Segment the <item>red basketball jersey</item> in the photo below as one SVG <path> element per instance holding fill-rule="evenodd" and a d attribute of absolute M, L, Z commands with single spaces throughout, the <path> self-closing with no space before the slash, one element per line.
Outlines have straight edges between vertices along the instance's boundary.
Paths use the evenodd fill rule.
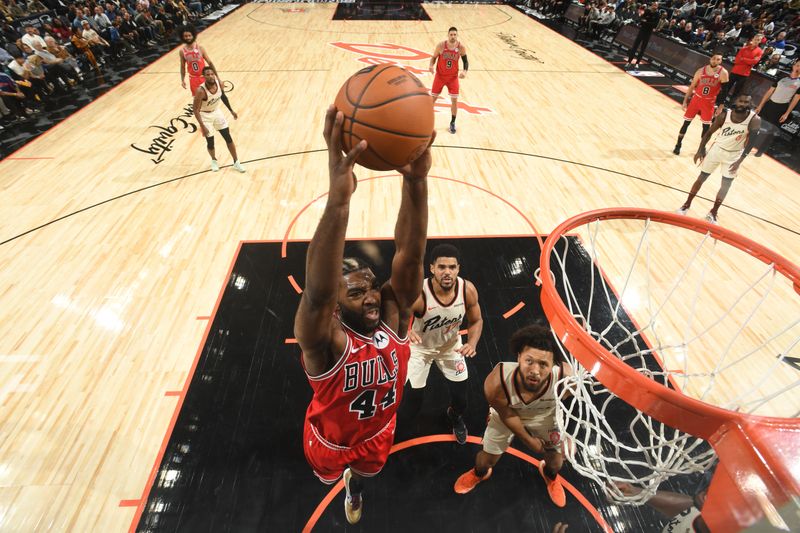
<path fill-rule="evenodd" d="M 182 51 L 186 64 L 187 69 L 189 76 L 196 77 L 202 76 L 202 72 L 205 65 L 204 57 L 197 43 L 194 43 L 191 48 L 182 47 Z"/>
<path fill-rule="evenodd" d="M 716 71 L 708 69 L 708 66 L 704 66 L 698 83 L 695 89 L 694 95 L 707 99 L 715 99 L 720 91 L 721 87 L 720 78 L 722 67 L 719 67 Z"/>
<path fill-rule="evenodd" d="M 453 49 L 448 48 L 448 41 L 444 41 L 443 45 L 443 49 L 437 60 L 437 75 L 444 77 L 453 77 L 458 75 L 460 54 L 460 42 L 457 42 Z"/>
<path fill-rule="evenodd" d="M 326 441 L 339 446 L 353 447 L 375 435 L 392 420 L 400 403 L 406 378 L 410 351 L 408 338 L 402 340 L 382 321 L 370 338 L 357 333 L 343 325 L 347 340 L 343 355 L 332 369 L 319 376 L 307 376 L 314 393 L 305 417 L 317 430 Z"/>

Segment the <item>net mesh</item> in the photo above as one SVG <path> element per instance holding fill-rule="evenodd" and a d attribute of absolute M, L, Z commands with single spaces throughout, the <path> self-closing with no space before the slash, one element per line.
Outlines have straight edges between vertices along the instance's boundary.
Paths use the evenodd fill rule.
<path fill-rule="evenodd" d="M 800 303 L 791 282 L 775 268 L 712 236 L 649 220 L 616 219 L 593 221 L 575 230 L 577 234 L 561 236 L 551 255 L 550 266 L 555 286 L 571 315 L 596 342 L 647 378 L 705 402 L 734 411 L 782 417 L 800 416 Z M 571 444 L 565 451 L 574 468 L 599 483 L 613 502 L 641 504 L 654 495 L 660 483 L 674 475 L 705 471 L 716 457 L 707 442 L 670 427 L 633 408 L 594 378 L 592 371 L 566 352 L 575 374 L 558 382 L 559 408 L 556 413 L 559 429 Z M 625 495 L 616 483 L 629 483 L 643 489 L 635 495 Z"/>

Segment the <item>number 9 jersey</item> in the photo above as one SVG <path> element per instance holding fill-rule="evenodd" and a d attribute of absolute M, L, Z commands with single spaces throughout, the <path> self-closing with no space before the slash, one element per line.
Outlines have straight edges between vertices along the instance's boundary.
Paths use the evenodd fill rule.
<path fill-rule="evenodd" d="M 347 339 L 345 349 L 333 368 L 319 376 L 306 375 L 314 392 L 306 413 L 304 432 L 304 450 L 308 461 L 322 482 L 334 483 L 348 465 L 357 473 L 366 476 L 376 475 L 384 466 L 394 439 L 395 414 L 400 403 L 407 375 L 410 347 L 408 337 L 401 339 L 385 323 L 381 322 L 370 339 L 341 324 Z"/>

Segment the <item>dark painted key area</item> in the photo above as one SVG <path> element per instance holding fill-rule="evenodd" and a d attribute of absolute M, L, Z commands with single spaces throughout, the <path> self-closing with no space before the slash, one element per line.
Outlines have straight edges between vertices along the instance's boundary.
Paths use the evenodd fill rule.
<path fill-rule="evenodd" d="M 290 275 L 303 287 L 306 242 L 288 242 L 286 258 L 281 259 L 281 243 L 243 243 L 213 322 L 138 527 L 140 532 L 301 532 L 331 488 L 318 481 L 305 461 L 301 442 L 303 417 L 312 393 L 299 362 L 299 347 L 293 343 L 293 317 L 300 298 L 288 279 Z M 568 522 L 571 532 L 602 531 L 593 517 L 568 490 L 566 509 L 555 508 L 534 465 L 506 453 L 490 479 L 465 496 L 454 493 L 453 485 L 458 476 L 473 465 L 479 444 L 458 445 L 453 439 L 445 413 L 448 400 L 444 379 L 437 369 L 430 372 L 424 406 L 415 426 L 398 427 L 395 444 L 426 435 L 441 435 L 448 441 L 418 444 L 392 454 L 383 472 L 365 485 L 363 518 L 356 527 L 346 524 L 341 491 L 321 513 L 313 531 L 414 532 L 550 532 L 555 522 Z M 534 277 L 540 249 L 535 237 L 489 237 L 477 238 L 429 239 L 428 249 L 443 241 L 454 243 L 462 251 L 462 276 L 477 285 L 485 325 L 476 358 L 468 360 L 469 406 L 465 417 L 471 436 L 482 437 L 488 407 L 483 395 L 483 382 L 490 369 L 501 360 L 514 360 L 506 346 L 514 329 L 544 318 Z M 665 521 L 651 509 L 610 506 L 597 487 L 566 465 L 560 473 L 595 506 L 613 531 L 660 531 Z M 379 279 L 387 279 L 394 246 L 391 240 L 348 242 L 346 255 L 361 256 L 372 264 Z M 684 479 L 666 488 L 692 493 L 695 479 Z M 583 255 L 567 262 L 590 259 L 575 240 L 568 253 Z M 525 305 L 507 319 L 502 316 L 521 302 Z M 622 423 L 630 413 L 620 413 Z"/>

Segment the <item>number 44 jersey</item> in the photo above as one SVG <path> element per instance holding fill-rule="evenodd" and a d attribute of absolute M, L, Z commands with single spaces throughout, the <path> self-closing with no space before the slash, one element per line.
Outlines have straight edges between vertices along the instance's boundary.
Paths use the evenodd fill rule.
<path fill-rule="evenodd" d="M 404 385 L 406 380 L 410 349 L 408 338 L 401 339 L 385 323 L 381 322 L 371 338 L 360 334 L 342 324 L 347 339 L 344 351 L 332 369 L 319 376 L 306 375 L 313 390 L 313 397 L 307 409 L 306 419 L 326 441 L 332 444 L 351 448 L 377 434 L 393 419 L 400 403 Z"/>

